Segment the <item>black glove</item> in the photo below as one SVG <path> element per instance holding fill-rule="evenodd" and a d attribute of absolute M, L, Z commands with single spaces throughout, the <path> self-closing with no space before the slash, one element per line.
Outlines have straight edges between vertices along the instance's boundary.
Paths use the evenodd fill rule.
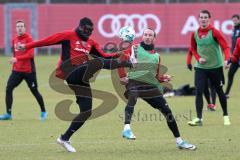
<path fill-rule="evenodd" d="M 192 64 L 187 64 L 187 68 L 191 71 L 192 71 Z"/>

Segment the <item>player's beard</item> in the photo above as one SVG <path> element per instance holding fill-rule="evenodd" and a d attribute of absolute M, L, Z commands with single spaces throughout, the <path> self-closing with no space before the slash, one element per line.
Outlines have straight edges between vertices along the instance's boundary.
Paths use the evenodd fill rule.
<path fill-rule="evenodd" d="M 153 43 L 149 45 L 145 44 L 143 41 L 140 43 L 141 47 L 143 47 L 145 50 L 150 51 L 154 49 L 154 44 Z"/>
<path fill-rule="evenodd" d="M 77 28 L 75 30 L 77 34 L 83 41 L 87 41 L 89 39 L 90 35 L 85 33 Z"/>

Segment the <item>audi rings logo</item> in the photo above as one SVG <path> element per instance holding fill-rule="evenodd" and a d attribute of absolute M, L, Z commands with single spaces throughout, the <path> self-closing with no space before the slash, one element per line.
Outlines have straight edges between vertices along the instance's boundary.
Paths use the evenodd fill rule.
<path fill-rule="evenodd" d="M 144 29 L 148 28 L 148 24 L 150 21 L 154 23 L 155 27 L 155 29 L 154 27 L 156 33 L 159 33 L 161 29 L 161 22 L 159 18 L 156 15 L 152 14 L 143 14 L 145 15 L 137 14 L 130 14 L 132 15 L 122 14 L 116 15 L 110 14 L 106 14 L 101 17 L 100 18 L 98 22 L 98 29 L 101 35 L 105 36 L 103 37 L 111 38 L 115 36 L 118 36 L 119 31 L 122 26 L 128 25 L 133 26 L 136 32 L 136 37 L 140 37 L 142 34 Z M 106 26 L 109 26 L 109 28 L 106 28 Z M 109 23 L 106 22 L 109 21 Z"/>

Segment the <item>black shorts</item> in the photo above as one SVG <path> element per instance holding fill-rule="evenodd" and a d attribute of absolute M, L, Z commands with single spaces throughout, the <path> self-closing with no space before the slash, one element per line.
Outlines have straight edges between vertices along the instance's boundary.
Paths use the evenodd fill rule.
<path fill-rule="evenodd" d="M 74 92 L 77 97 L 85 97 L 90 98 L 92 97 L 91 86 L 90 88 L 89 78 L 88 76 L 92 77 L 87 73 L 86 73 L 88 69 L 89 65 L 85 64 L 81 64 L 83 65 L 78 66 L 75 70 L 71 72 L 66 79 L 68 85 Z"/>
<path fill-rule="evenodd" d="M 36 72 L 28 73 L 13 71 L 12 71 L 11 75 L 9 77 L 7 84 L 7 88 L 14 88 L 18 86 L 22 81 L 23 80 L 25 80 L 27 84 L 30 89 L 33 89 L 38 87 L 36 75 Z"/>
<path fill-rule="evenodd" d="M 214 69 L 206 69 L 196 68 L 195 66 L 195 86 L 199 86 L 196 84 L 203 82 L 201 81 L 205 81 L 206 85 L 209 79 L 212 85 L 217 87 L 218 86 L 223 86 L 225 83 L 224 75 L 223 71 L 223 67 L 221 67 Z"/>
<path fill-rule="evenodd" d="M 155 86 L 151 84 L 146 83 L 135 80 L 129 79 L 129 81 L 127 85 L 126 86 L 126 90 L 124 94 L 124 95 L 127 100 L 130 96 L 139 97 L 145 99 L 150 99 L 156 97 L 162 96 L 162 94 L 159 89 Z"/>

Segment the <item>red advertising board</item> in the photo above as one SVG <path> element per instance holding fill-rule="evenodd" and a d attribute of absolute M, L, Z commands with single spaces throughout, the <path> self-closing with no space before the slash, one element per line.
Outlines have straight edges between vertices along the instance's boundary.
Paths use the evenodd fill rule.
<path fill-rule="evenodd" d="M 192 4 L 187 4 L 115 4 L 111 5 L 93 4 L 54 4 L 48 5 L 42 4 L 37 6 L 37 19 L 38 29 L 37 27 L 38 38 L 42 38 L 57 32 L 70 29 L 74 29 L 78 24 L 81 17 L 89 17 L 93 20 L 95 27 L 93 35 L 95 40 L 102 44 L 102 45 L 110 41 L 114 41 L 118 40 L 118 31 L 123 25 L 127 24 L 134 25 L 138 39 L 135 40 L 140 40 L 140 37 L 144 28 L 147 27 L 153 28 L 157 33 L 156 45 L 160 47 L 168 47 L 172 48 L 179 47 L 188 47 L 190 42 L 190 34 L 198 28 L 198 14 L 201 9 L 208 9 L 212 14 L 211 23 L 221 31 L 229 43 L 230 44 L 232 26 L 231 17 L 234 13 L 239 13 L 240 3 L 231 3 L 227 4 L 223 3 L 198 4 L 196 3 Z M 4 6 L 0 4 L 0 25 L 2 26 L 0 29 L 0 48 L 4 48 L 4 14 L 3 10 Z M 24 19 L 29 23 L 29 20 L 27 14 L 31 12 L 20 12 L 12 11 L 14 16 L 17 12 L 17 17 Z M 14 25 L 14 20 L 10 20 Z"/>

